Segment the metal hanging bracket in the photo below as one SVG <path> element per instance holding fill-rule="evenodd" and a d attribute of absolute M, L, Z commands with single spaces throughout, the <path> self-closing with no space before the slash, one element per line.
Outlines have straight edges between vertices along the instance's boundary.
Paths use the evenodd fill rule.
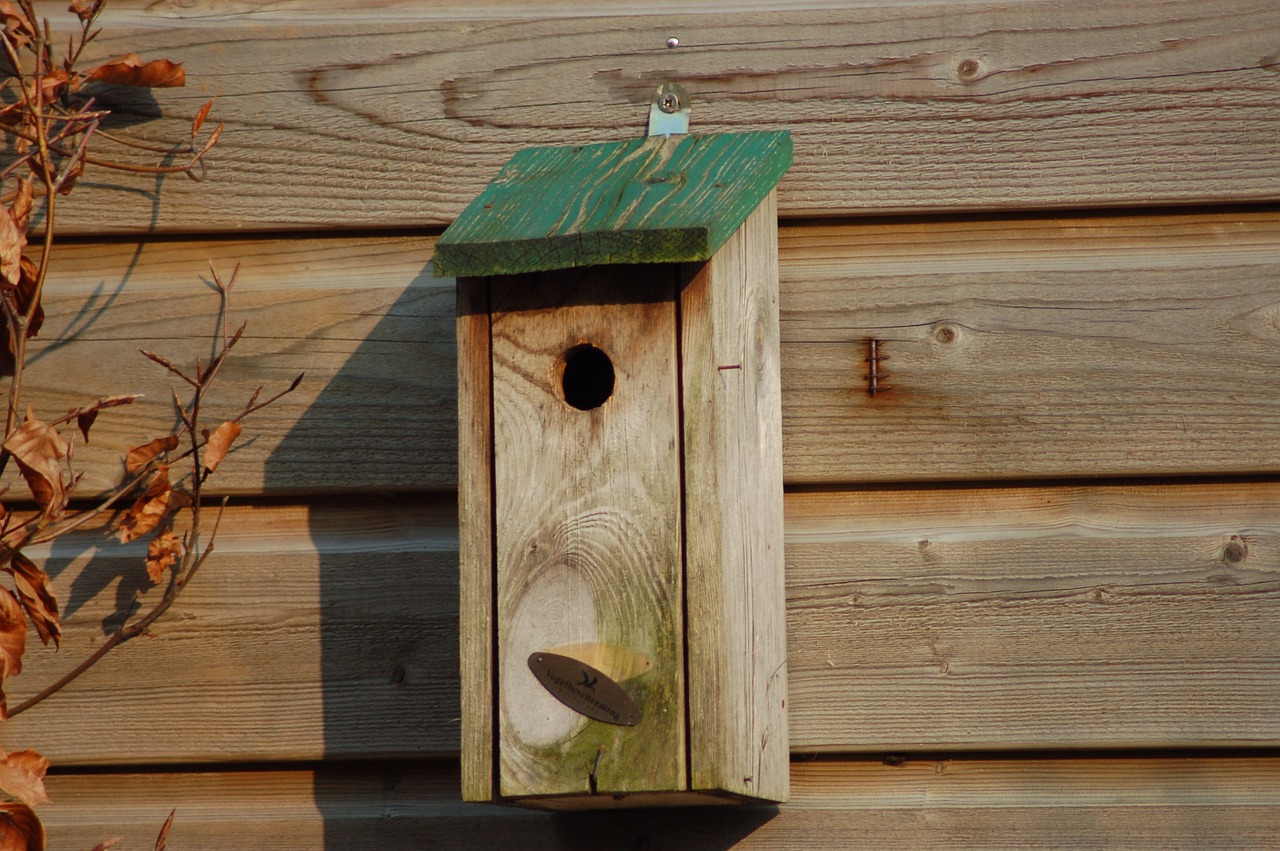
<path fill-rule="evenodd" d="M 690 112 L 690 100 L 687 91 L 677 83 L 663 83 L 656 91 L 651 101 L 648 126 L 648 136 L 661 136 L 682 135 L 688 133 Z"/>

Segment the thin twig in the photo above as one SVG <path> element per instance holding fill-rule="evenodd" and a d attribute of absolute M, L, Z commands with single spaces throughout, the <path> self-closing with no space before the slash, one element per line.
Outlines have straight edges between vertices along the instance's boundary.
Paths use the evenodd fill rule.
<path fill-rule="evenodd" d="M 94 403 L 69 410 L 67 414 L 49 421 L 48 425 L 55 427 L 69 422 L 85 414 L 97 412 L 109 408 L 131 404 L 138 399 L 143 398 L 145 394 L 124 394 L 100 398 Z"/>
<path fill-rule="evenodd" d="M 140 353 L 145 357 L 160 365 L 179 378 L 194 387 L 198 387 L 199 383 L 188 376 L 166 358 L 156 353 L 143 349 L 139 349 Z"/>
<path fill-rule="evenodd" d="M 173 393 L 173 400 L 174 406 L 184 425 L 189 430 L 194 430 L 194 424 L 189 417 L 182 401 L 175 390 Z"/>
<path fill-rule="evenodd" d="M 224 343 L 221 349 L 211 362 L 202 379 L 206 385 L 216 377 L 232 348 L 240 341 L 248 324 L 242 323 L 241 325 L 228 341 Z"/>
<path fill-rule="evenodd" d="M 231 420 L 234 422 L 238 422 L 253 413 L 272 404 L 284 396 L 296 390 L 305 376 L 305 372 L 299 373 L 287 388 L 281 391 L 262 403 L 252 405 L 252 399 L 257 397 L 259 391 L 255 391 L 249 405 L 239 414 Z"/>

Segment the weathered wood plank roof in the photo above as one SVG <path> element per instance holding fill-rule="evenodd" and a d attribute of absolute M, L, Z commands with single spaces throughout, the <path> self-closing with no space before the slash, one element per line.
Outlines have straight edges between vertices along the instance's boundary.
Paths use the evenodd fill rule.
<path fill-rule="evenodd" d="M 792 141 L 785 131 L 674 137 L 648 137 L 587 146 L 532 148 L 519 151 L 436 242 L 433 265 L 437 275 L 468 276 L 506 275 L 600 264 L 665 263 L 706 260 L 725 243 L 775 186 L 792 161 Z"/>

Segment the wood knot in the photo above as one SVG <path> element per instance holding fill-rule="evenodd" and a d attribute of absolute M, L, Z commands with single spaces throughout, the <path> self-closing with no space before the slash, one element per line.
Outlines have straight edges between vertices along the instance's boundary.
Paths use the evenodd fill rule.
<path fill-rule="evenodd" d="M 981 62 L 975 58 L 967 58 L 962 60 L 957 64 L 956 69 L 957 74 L 960 79 L 965 82 L 973 82 L 979 79 L 983 76 L 983 68 Z"/>
<path fill-rule="evenodd" d="M 1248 548 L 1246 542 L 1239 536 L 1232 536 L 1223 549 L 1221 557 L 1223 562 L 1230 564 L 1237 564 L 1244 561 L 1248 555 Z"/>

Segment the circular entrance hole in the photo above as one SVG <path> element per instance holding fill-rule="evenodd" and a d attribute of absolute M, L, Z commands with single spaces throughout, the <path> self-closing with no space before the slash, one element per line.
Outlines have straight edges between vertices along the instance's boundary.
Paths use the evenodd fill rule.
<path fill-rule="evenodd" d="M 562 380 L 565 402 L 580 410 L 590 410 L 600 407 L 612 394 L 615 384 L 615 373 L 613 365 L 608 356 L 601 350 L 589 344 L 581 344 L 569 349 L 564 355 L 564 366 Z"/>

